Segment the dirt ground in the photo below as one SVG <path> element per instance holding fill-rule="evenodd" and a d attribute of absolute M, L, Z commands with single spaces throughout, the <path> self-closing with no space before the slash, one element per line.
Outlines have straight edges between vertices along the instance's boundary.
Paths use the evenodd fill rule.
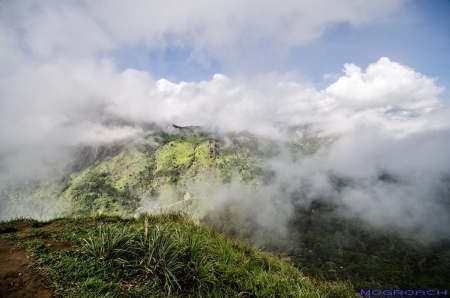
<path fill-rule="evenodd" d="M 43 284 L 41 278 L 33 269 L 29 267 L 30 263 L 24 248 L 17 247 L 11 239 L 0 238 L 0 298 L 14 298 L 18 297 L 27 298 L 35 297 L 44 298 L 51 297 L 52 292 L 50 288 Z"/>

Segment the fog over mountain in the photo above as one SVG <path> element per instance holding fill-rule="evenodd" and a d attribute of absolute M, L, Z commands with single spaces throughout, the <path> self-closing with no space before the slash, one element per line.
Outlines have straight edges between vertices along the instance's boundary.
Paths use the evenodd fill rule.
<path fill-rule="evenodd" d="M 273 183 L 251 190 L 234 182 L 213 191 L 212 199 L 204 203 L 213 209 L 228 206 L 233 212 L 253 216 L 258 224 L 281 232 L 295 205 L 321 198 L 342 204 L 341 214 L 360 217 L 374 225 L 390 225 L 449 233 L 450 187 L 450 111 L 448 101 L 441 98 L 445 89 L 430 72 L 426 74 L 381 55 L 369 65 L 344 64 L 340 75 L 326 74 L 328 85 L 320 86 L 303 77 L 300 72 L 239 74 L 227 76 L 219 73 L 204 81 L 175 82 L 154 77 L 150 71 L 122 67 L 114 51 L 139 45 L 151 49 L 166 49 L 174 46 L 192 48 L 190 59 L 207 64 L 213 58 L 231 68 L 245 60 L 245 53 L 265 43 L 273 45 L 266 51 L 282 56 L 289 48 L 313 42 L 336 24 L 345 23 L 356 27 L 383 21 L 400 9 L 405 1 L 373 1 L 369 4 L 358 1 L 286 1 L 263 5 L 252 1 L 219 3 L 204 1 L 156 3 L 133 1 L 94 2 L 76 1 L 1 1 L 0 6 L 0 169 L 3 180 L 44 178 L 55 173 L 62 176 L 74 159 L 69 149 L 81 145 L 96 146 L 122 140 L 137 142 L 145 135 L 143 123 L 153 123 L 165 129 L 170 124 L 202 126 L 223 136 L 229 132 L 247 131 L 282 143 L 292 137 L 287 131 L 287 127 L 305 127 L 320 138 L 331 138 L 334 142 L 294 164 L 287 149 L 269 160 L 267 166 L 276 173 Z M 343 184 L 337 184 L 333 177 L 339 177 Z M 208 186 L 195 186 L 208 191 Z"/>

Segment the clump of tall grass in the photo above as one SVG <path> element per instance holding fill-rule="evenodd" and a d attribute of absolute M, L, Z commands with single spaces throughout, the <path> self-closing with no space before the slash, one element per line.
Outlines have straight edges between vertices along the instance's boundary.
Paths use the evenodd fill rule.
<path fill-rule="evenodd" d="M 144 217 L 143 229 L 136 229 L 128 226 L 114 225 L 100 225 L 93 231 L 89 232 L 87 238 L 83 239 L 83 250 L 86 255 L 102 260 L 117 260 L 138 272 L 142 272 L 146 279 L 154 285 L 162 285 L 168 294 L 182 290 L 191 289 L 202 292 L 206 292 L 214 286 L 217 280 L 215 269 L 215 260 L 205 248 L 209 245 L 207 241 L 208 235 L 201 231 L 189 221 L 183 221 L 184 216 L 180 214 L 170 214 L 160 217 L 160 224 L 155 224 L 155 218 Z M 149 222 L 154 223 L 149 226 Z"/>
<path fill-rule="evenodd" d="M 161 226 L 155 226 L 150 230 L 148 235 L 141 244 L 141 250 L 143 254 L 144 267 L 147 274 L 160 280 L 163 284 L 169 295 L 176 288 L 181 289 L 179 281 L 184 274 L 184 261 L 185 247 L 182 242 L 179 241 L 180 237 L 177 231 L 169 231 L 167 227 Z"/>
<path fill-rule="evenodd" d="M 185 231 L 187 221 L 182 222 L 180 215 L 174 214 L 173 215 L 164 217 L 164 221 L 160 224 L 148 226 L 148 217 L 144 221 L 144 229 L 143 240 L 140 246 L 140 250 L 142 254 L 142 262 L 146 274 L 160 282 L 164 287 L 169 295 L 174 291 L 183 290 L 196 290 L 202 292 L 206 292 L 210 287 L 214 285 L 216 280 L 212 256 L 204 250 L 208 246 L 205 235 L 200 233 L 199 229 L 191 228 Z M 177 222 L 182 224 L 177 226 Z"/>
<path fill-rule="evenodd" d="M 127 254 L 135 254 L 138 236 L 136 231 L 130 227 L 126 226 L 112 225 L 114 226 L 104 225 L 99 225 L 95 231 L 89 233 L 87 238 L 83 240 L 83 248 L 86 253 L 87 254 L 101 260 L 114 259 L 120 259 Z"/>

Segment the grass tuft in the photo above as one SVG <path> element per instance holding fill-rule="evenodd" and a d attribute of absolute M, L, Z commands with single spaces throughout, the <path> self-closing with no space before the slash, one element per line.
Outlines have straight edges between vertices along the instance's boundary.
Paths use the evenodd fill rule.
<path fill-rule="evenodd" d="M 95 231 L 89 233 L 87 239 L 83 239 L 83 248 L 86 253 L 91 256 L 101 260 L 114 259 L 119 259 L 128 254 L 133 253 L 136 247 L 136 233 L 131 227 L 117 225 L 111 226 L 100 224 Z"/>
<path fill-rule="evenodd" d="M 35 228 L 37 229 L 30 230 L 28 233 L 28 235 L 35 237 L 44 238 L 49 238 L 53 235 L 52 234 L 48 232 L 41 229 Z"/>
<path fill-rule="evenodd" d="M 169 295 L 177 288 L 181 290 L 179 280 L 183 275 L 183 258 L 184 248 L 178 240 L 179 236 L 177 232 L 171 234 L 166 227 L 156 226 L 151 229 L 147 241 L 143 245 L 143 249 L 145 253 L 145 269 L 151 276 L 156 277 L 162 282 Z"/>

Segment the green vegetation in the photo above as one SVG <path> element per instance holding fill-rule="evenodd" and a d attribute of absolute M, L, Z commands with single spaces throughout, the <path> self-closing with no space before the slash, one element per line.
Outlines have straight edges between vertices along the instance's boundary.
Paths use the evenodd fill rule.
<path fill-rule="evenodd" d="M 290 264 L 271 254 L 259 252 L 247 244 L 241 243 L 198 224 L 182 213 L 169 213 L 158 215 L 143 214 L 138 219 L 106 216 L 71 218 L 62 218 L 42 223 L 42 228 L 31 228 L 37 221 L 24 221 L 17 228 L 35 231 L 43 229 L 51 235 L 52 245 L 47 244 L 47 236 L 39 232 L 28 233 L 26 237 L 19 236 L 15 238 L 19 244 L 25 246 L 31 254 L 34 265 L 52 286 L 57 297 L 253 297 L 356 297 L 355 293 L 348 285 L 338 282 L 317 282 L 313 279 L 306 277 Z M 1 222 L 0 227 L 15 226 L 20 222 L 16 220 L 8 222 Z M 71 243 L 62 249 L 56 243 Z"/>
<path fill-rule="evenodd" d="M 51 179 L 44 181 L 26 181 L 12 188 L 2 188 L 2 196 L 9 201 L 5 206 L 19 205 L 30 206 L 29 211 L 34 214 L 34 210 L 42 210 L 43 218 L 48 210 L 44 207 L 49 200 L 60 204 L 67 203 L 64 210 L 67 215 L 98 214 L 106 213 L 127 216 L 134 213 L 138 206 L 140 198 L 145 197 L 162 198 L 161 194 L 166 193 L 168 189 L 175 190 L 173 197 L 166 197 L 164 204 L 169 204 L 181 199 L 191 183 L 200 181 L 213 180 L 219 183 L 230 183 L 233 176 L 243 184 L 250 186 L 270 182 L 274 175 L 263 166 L 266 159 L 277 154 L 279 149 L 275 142 L 246 133 L 232 134 L 226 135 L 227 143 L 211 134 L 199 131 L 186 131 L 173 134 L 160 132 L 137 144 L 127 146 L 115 144 L 105 148 L 91 148 L 95 152 L 99 151 L 97 158 L 92 157 L 88 147 L 80 151 L 79 159 L 74 167 L 76 171 L 62 179 Z M 34 198 L 30 203 L 22 200 L 30 197 Z M 28 214 L 27 209 L 23 214 Z"/>
<path fill-rule="evenodd" d="M 11 183 L 1 183 L 0 196 L 4 214 L 20 216 L 33 214 L 39 218 L 48 218 L 54 213 L 67 215 L 98 214 L 106 213 L 127 216 L 134 213 L 138 206 L 140 198 L 145 197 L 162 198 L 161 194 L 166 193 L 168 189 L 175 189 L 174 196 L 166 198 L 165 205 L 181 199 L 190 184 L 212 179 L 218 183 L 229 183 L 234 177 L 243 184 L 252 187 L 270 182 L 274 174 L 263 167 L 267 158 L 274 156 L 280 151 L 275 141 L 255 136 L 249 133 L 230 133 L 222 140 L 212 134 L 198 130 L 188 130 L 170 134 L 161 131 L 151 134 L 139 143 L 133 144 L 112 144 L 108 146 L 78 148 L 77 158 L 73 167 L 74 172 L 64 177 L 51 177 L 41 181 L 22 181 Z M 13 212 L 11 206 L 24 206 L 20 213 Z M 51 201 L 52 209 L 47 208 Z"/>
<path fill-rule="evenodd" d="M 296 216 L 290 224 L 292 248 L 289 252 L 295 264 L 303 268 L 303 272 L 310 276 L 321 277 L 326 280 L 351 280 L 356 289 L 368 288 L 427 289 L 447 288 L 450 280 L 450 238 L 444 235 L 440 236 L 433 235 L 420 237 L 412 233 L 407 234 L 394 228 L 377 228 L 364 223 L 359 219 L 351 219 L 335 215 L 336 207 L 321 201 L 313 201 L 309 207 L 299 207 L 296 211 Z"/>
<path fill-rule="evenodd" d="M 38 228 L 31 230 L 28 233 L 29 236 L 43 238 L 50 238 L 52 235 L 48 232 Z"/>
<path fill-rule="evenodd" d="M 231 133 L 221 139 L 212 134 L 196 130 L 189 130 L 170 134 L 159 132 L 138 144 L 112 146 L 99 150 L 99 155 L 92 155 L 88 149 L 83 149 L 74 172 L 64 178 L 45 181 L 26 181 L 20 184 L 0 188 L 0 196 L 8 198 L 0 208 L 19 205 L 44 212 L 49 200 L 70 203 L 69 215 L 82 217 L 76 219 L 66 218 L 59 221 L 64 225 L 61 229 L 49 232 L 43 228 L 52 223 L 20 218 L 0 225 L 0 235 L 15 239 L 18 224 L 26 224 L 32 227 L 27 233 L 36 256 L 50 280 L 54 281 L 60 293 L 95 293 L 99 296 L 126 291 L 137 297 L 152 287 L 156 296 L 161 295 L 187 293 L 193 297 L 200 293 L 241 293 L 242 297 L 254 295 L 271 296 L 264 291 L 296 291 L 301 288 L 283 288 L 297 273 L 269 256 L 263 256 L 279 265 L 269 265 L 286 275 L 267 273 L 268 265 L 261 260 L 263 254 L 245 255 L 244 251 L 252 249 L 175 215 L 147 216 L 148 224 L 146 229 L 145 218 L 125 221 L 119 217 L 101 216 L 105 214 L 128 217 L 136 212 L 142 197 L 149 197 L 166 206 L 182 200 L 188 191 L 193 200 L 183 201 L 181 206 L 191 214 L 205 215 L 191 187 L 194 182 L 211 182 L 210 189 L 234 179 L 251 190 L 274 180 L 274 173 L 264 166 L 265 161 L 279 153 L 280 148 L 275 141 L 244 133 Z M 424 238 L 406 234 L 394 229 L 380 229 L 364 225 L 361 221 L 338 216 L 337 207 L 316 199 L 309 205 L 298 206 L 290 223 L 287 239 L 271 234 L 267 235 L 273 242 L 266 245 L 264 250 L 275 252 L 291 260 L 305 275 L 324 282 L 324 290 L 336 282 L 350 280 L 355 289 L 366 288 L 439 288 L 447 286 L 450 279 L 450 240 L 446 235 Z M 321 139 L 306 129 L 300 132 L 295 129 L 288 132 L 292 138 L 285 146 L 293 152 L 294 162 L 329 145 L 333 140 Z M 238 220 L 224 210 L 203 217 L 214 216 L 216 220 L 207 222 L 216 230 L 240 239 L 252 239 L 252 233 L 258 232 L 254 225 Z M 74 249 L 66 251 L 56 251 L 39 242 L 44 239 L 70 240 Z M 103 272 L 112 269 L 118 271 L 112 276 Z M 251 272 L 255 285 L 250 280 L 246 271 Z M 86 215 L 95 216 L 95 222 L 89 223 L 90 218 Z M 67 272 L 57 278 L 57 270 Z M 45 249 L 45 254 L 38 253 L 38 249 Z M 26 197 L 34 198 L 23 203 Z M 346 184 L 339 180 L 336 184 Z"/>
<path fill-rule="evenodd" d="M 355 290 L 364 289 L 437 289 L 447 288 L 450 280 L 450 238 L 445 235 L 419 236 L 413 233 L 406 233 L 395 228 L 377 228 L 358 219 L 341 216 L 336 212 L 337 206 L 316 199 L 308 205 L 301 205 L 296 208 L 294 215 L 288 225 L 288 236 L 284 238 L 278 238 L 274 235 L 267 235 L 273 242 L 269 241 L 265 248 L 279 253 L 290 258 L 294 265 L 299 268 L 305 275 L 314 277 L 319 280 L 329 281 L 350 280 Z M 219 211 L 208 215 L 206 219 L 216 230 L 224 231 L 240 239 L 251 239 L 258 238 L 252 233 L 261 233 L 258 229 L 252 225 L 251 218 L 246 222 L 232 214 Z"/>
<path fill-rule="evenodd" d="M 263 168 L 264 159 L 277 153 L 278 148 L 274 142 L 245 133 L 228 135 L 231 145 L 225 146 L 224 142 L 207 133 L 199 131 L 189 131 L 173 134 L 159 133 L 155 136 L 150 136 L 148 142 L 144 142 L 130 146 L 119 146 L 120 150 L 104 149 L 97 160 L 86 161 L 90 155 L 85 152 L 81 155 L 82 160 L 77 163 L 77 172 L 73 173 L 65 178 L 60 182 L 52 181 L 46 181 L 29 185 L 23 189 L 6 191 L 12 201 L 18 201 L 19 197 L 32 196 L 39 198 L 57 198 L 62 201 L 70 201 L 70 213 L 79 215 L 88 213 L 99 214 L 104 213 L 122 215 L 131 215 L 138 207 L 139 199 L 143 196 L 157 197 L 169 188 L 180 189 L 176 193 L 178 197 L 167 199 L 167 203 L 179 200 L 189 183 L 213 178 L 221 182 L 230 182 L 234 173 L 242 183 L 251 185 L 259 178 L 267 182 L 270 177 L 270 173 L 265 172 Z"/>

